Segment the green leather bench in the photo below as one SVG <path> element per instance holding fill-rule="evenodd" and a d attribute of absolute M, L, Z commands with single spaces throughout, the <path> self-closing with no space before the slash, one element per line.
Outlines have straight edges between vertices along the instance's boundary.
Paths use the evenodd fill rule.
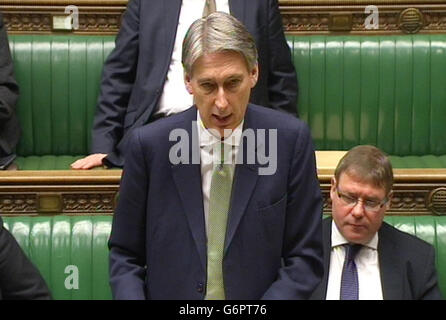
<path fill-rule="evenodd" d="M 15 237 L 28 256 L 39 269 L 46 281 L 52 293 L 54 299 L 83 299 L 87 300 L 100 299 L 111 299 L 111 292 L 109 284 L 108 257 L 108 249 L 107 244 L 111 229 L 112 216 L 61 216 L 50 217 L 3 217 L 5 226 Z"/>
<path fill-rule="evenodd" d="M 299 107 L 300 117 L 307 122 L 310 126 L 317 150 L 348 150 L 358 144 L 373 144 L 388 153 L 395 168 L 446 168 L 446 135 L 445 131 L 446 115 L 446 35 L 367 36 L 288 36 L 289 44 L 292 50 L 299 81 Z"/>
<path fill-rule="evenodd" d="M 298 102 L 300 117 L 309 124 L 317 150 L 348 150 L 357 144 L 374 144 L 390 155 L 394 168 L 446 168 L 446 34 L 439 35 L 365 36 L 287 36 L 291 48 L 299 82 L 299 98 Z"/>
<path fill-rule="evenodd" d="M 91 129 L 98 95 L 103 64 L 106 58 L 114 46 L 114 36 L 44 35 L 9 35 L 10 47 L 14 62 L 15 75 L 20 87 L 20 95 L 18 103 L 18 114 L 22 127 L 22 136 L 17 149 L 19 167 L 24 170 L 60 170 L 69 169 L 69 165 L 75 160 L 89 153 L 91 137 Z"/>
<path fill-rule="evenodd" d="M 5 226 L 12 232 L 26 253 L 40 270 L 48 285 L 55 299 L 111 299 L 111 293 L 108 280 L 108 252 L 107 243 L 111 228 L 112 216 L 55 216 L 53 217 L 4 217 Z M 415 216 L 411 217 L 389 216 L 386 221 L 402 230 L 416 235 L 434 245 L 436 249 L 436 261 L 440 285 L 443 295 L 446 296 L 446 217 L 426 216 Z"/>
<path fill-rule="evenodd" d="M 299 82 L 299 116 L 310 125 L 317 150 L 347 150 L 358 144 L 374 144 L 388 153 L 395 168 L 446 168 L 446 136 L 444 128 L 446 121 L 446 35 L 360 36 L 288 36 L 287 40 L 291 48 Z M 9 35 L 16 76 L 21 90 L 18 108 L 19 117 L 23 127 L 23 134 L 17 150 L 19 166 L 24 170 L 67 169 L 74 160 L 89 153 L 91 129 L 99 88 L 103 62 L 114 46 L 114 36 L 46 35 Z"/>

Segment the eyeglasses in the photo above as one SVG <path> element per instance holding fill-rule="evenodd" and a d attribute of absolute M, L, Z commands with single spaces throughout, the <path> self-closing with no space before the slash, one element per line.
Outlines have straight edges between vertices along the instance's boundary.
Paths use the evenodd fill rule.
<path fill-rule="evenodd" d="M 359 201 L 362 201 L 364 208 L 365 211 L 376 213 L 377 212 L 389 201 L 388 197 L 380 201 L 370 200 L 366 200 L 356 197 L 348 195 L 339 191 L 339 190 L 338 186 L 336 189 L 338 197 L 339 197 L 346 207 L 351 208 L 355 207 Z"/>

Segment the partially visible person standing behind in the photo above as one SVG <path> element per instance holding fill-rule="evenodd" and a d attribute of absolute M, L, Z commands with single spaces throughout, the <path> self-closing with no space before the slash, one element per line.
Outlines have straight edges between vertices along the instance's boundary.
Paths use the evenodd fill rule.
<path fill-rule="evenodd" d="M 386 155 L 375 146 L 363 145 L 353 148 L 341 159 L 335 171 L 331 184 L 330 196 L 332 201 L 332 219 L 328 218 L 323 220 L 324 265 L 325 273 L 322 282 L 313 294 L 311 299 L 344 300 L 406 300 L 441 299 L 435 263 L 435 251 L 432 245 L 414 236 L 397 229 L 382 221 L 391 202 L 393 178 L 392 166 Z"/>
<path fill-rule="evenodd" d="M 14 78 L 12 58 L 10 52 L 6 29 L 3 22 L 3 18 L 0 12 L 0 170 L 16 170 L 17 166 L 14 162 L 16 157 L 14 150 L 20 138 L 20 128 L 15 108 L 19 93 L 19 88 Z"/>
<path fill-rule="evenodd" d="M 116 41 L 116 47 L 109 56 L 104 66 L 100 95 L 93 125 L 91 155 L 76 161 L 70 166 L 74 169 L 90 169 L 104 164 L 110 167 L 122 167 L 124 163 L 123 155 L 129 134 L 134 129 L 163 117 L 183 111 L 193 105 L 192 98 L 185 89 L 181 61 L 181 46 L 187 29 L 195 20 L 214 11 L 229 13 L 242 22 L 255 39 L 259 55 L 260 77 L 251 95 L 251 102 L 287 112 L 297 116 L 297 79 L 290 52 L 284 36 L 282 20 L 277 0 L 154 0 L 150 1 L 130 0 Z"/>

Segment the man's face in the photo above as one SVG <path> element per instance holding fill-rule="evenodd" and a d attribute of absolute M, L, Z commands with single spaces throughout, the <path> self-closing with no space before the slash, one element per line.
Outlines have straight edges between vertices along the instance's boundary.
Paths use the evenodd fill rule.
<path fill-rule="evenodd" d="M 256 66 L 250 71 L 242 55 L 233 51 L 226 51 L 217 53 L 207 54 L 197 59 L 193 65 L 191 74 L 185 74 L 185 81 L 188 90 L 194 97 L 194 102 L 199 110 L 202 121 L 207 129 L 217 129 L 222 137 L 225 129 L 234 129 L 240 124 L 244 117 L 249 99 L 251 89 L 255 86 L 258 76 L 258 67 Z"/>
<path fill-rule="evenodd" d="M 386 193 L 384 189 L 367 183 L 362 182 L 352 174 L 345 172 L 340 175 L 339 181 L 332 180 L 330 195 L 332 202 L 332 216 L 340 232 L 349 242 L 354 243 L 364 244 L 368 243 L 379 229 L 381 225 L 386 211 L 389 205 L 390 201 L 386 202 Z M 359 199 L 356 204 L 351 200 Z"/>

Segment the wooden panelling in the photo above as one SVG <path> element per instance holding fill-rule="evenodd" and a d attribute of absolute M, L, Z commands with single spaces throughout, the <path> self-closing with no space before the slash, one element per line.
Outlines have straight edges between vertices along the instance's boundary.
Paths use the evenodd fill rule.
<path fill-rule="evenodd" d="M 63 213 L 68 215 L 97 214 L 112 214 L 116 206 L 119 186 L 122 170 L 94 170 L 92 171 L 32 171 L 0 172 L 0 213 L 8 215 L 30 215 Z M 388 215 L 446 215 L 446 169 L 395 169 L 393 195 L 391 207 L 387 212 Z M 319 181 L 324 200 L 324 213 L 329 214 L 331 210 L 331 201 L 329 196 L 330 184 L 337 162 L 345 152 L 316 151 Z"/>
<path fill-rule="evenodd" d="M 0 212 L 5 215 L 20 215 L 57 214 L 61 213 L 69 215 L 96 215 L 112 214 L 115 208 L 122 170 L 94 170 L 92 171 L 32 171 L 0 172 Z"/>
<path fill-rule="evenodd" d="M 413 0 L 396 1 L 382 0 L 354 0 L 348 1 L 328 0 L 279 0 L 280 9 L 282 13 L 285 32 L 292 34 L 340 34 L 344 33 L 357 34 L 383 34 L 422 33 L 439 33 L 446 32 L 446 1 L 434 0 L 427 1 Z M 115 34 L 119 29 L 121 16 L 125 9 L 127 0 L 98 0 L 94 1 L 84 0 L 39 0 L 0 0 L 0 9 L 3 13 L 9 32 L 14 33 L 44 33 L 59 32 Z M 68 5 L 75 5 L 78 10 L 78 28 L 70 30 L 56 30 L 54 25 L 55 19 L 70 15 L 64 11 Z M 371 4 L 378 8 L 378 20 L 377 29 L 367 29 L 366 21 L 375 22 L 375 20 L 367 20 L 371 13 L 366 13 L 365 8 Z"/>
<path fill-rule="evenodd" d="M 120 26 L 121 17 L 126 7 L 127 0 L 106 0 L 102 1 L 74 0 L 70 1 L 64 0 L 43 1 L 35 0 L 0 0 L 0 10 L 3 14 L 9 33 L 66 33 L 91 34 L 116 34 Z M 76 26 L 70 30 L 59 30 L 55 28 L 55 22 L 57 18 L 66 17 L 70 16 L 77 21 Z M 70 6 L 74 6 L 77 11 L 77 15 L 73 15 L 76 13 Z"/>

